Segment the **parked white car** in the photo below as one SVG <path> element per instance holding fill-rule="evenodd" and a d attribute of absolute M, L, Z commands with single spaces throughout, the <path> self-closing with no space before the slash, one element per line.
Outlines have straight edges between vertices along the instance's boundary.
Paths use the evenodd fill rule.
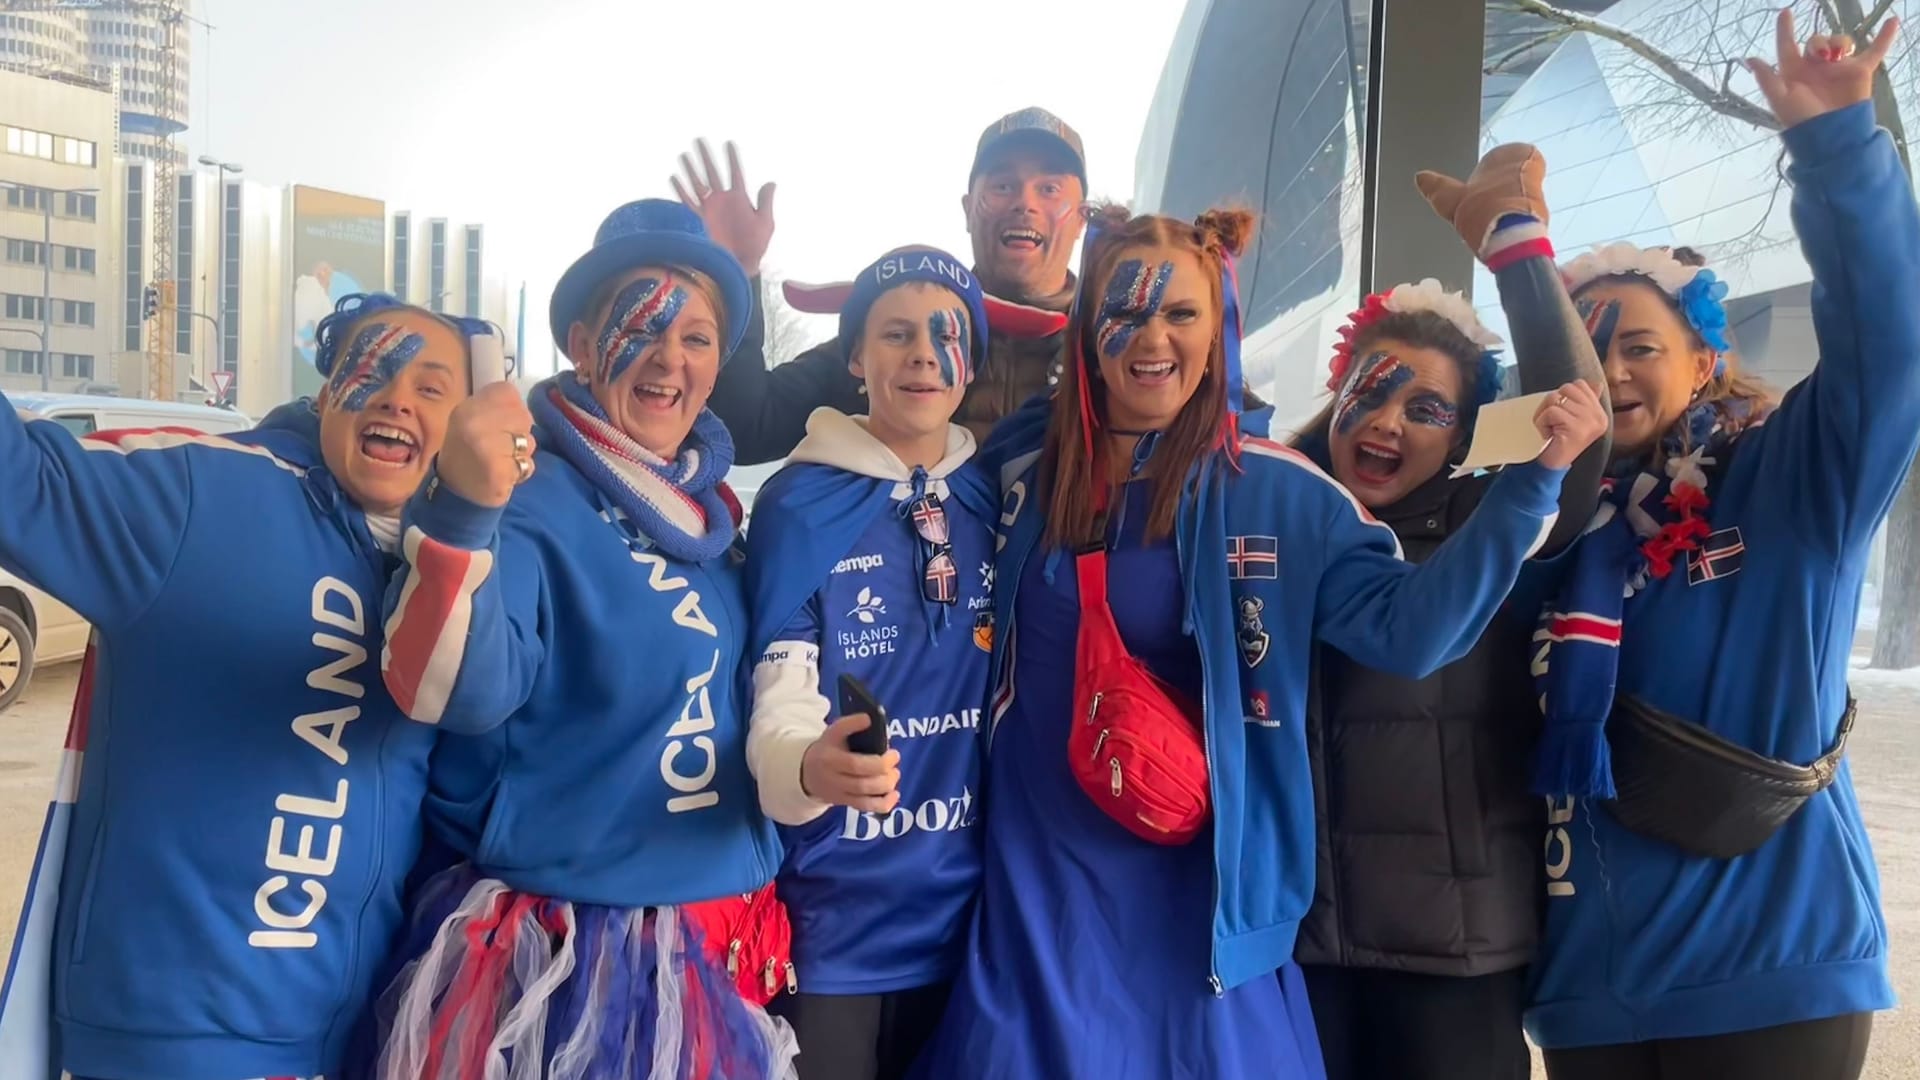
<path fill-rule="evenodd" d="M 36 667 L 81 658 L 90 638 L 90 625 L 67 606 L 0 567 L 0 712 L 14 702 L 25 690 Z M 6 398 L 17 411 L 60 423 L 82 437 L 99 431 L 167 426 L 189 428 L 209 434 L 224 434 L 252 427 L 252 421 L 242 414 L 212 407 L 91 395 L 17 393 Z"/>
<path fill-rule="evenodd" d="M 0 568 L 0 712 L 23 693 L 37 667 L 77 659 L 85 653 L 91 627 L 71 609 Z"/>

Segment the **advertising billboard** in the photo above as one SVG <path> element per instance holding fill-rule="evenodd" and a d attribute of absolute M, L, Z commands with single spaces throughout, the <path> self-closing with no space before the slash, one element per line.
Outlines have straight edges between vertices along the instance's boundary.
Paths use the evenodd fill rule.
<path fill-rule="evenodd" d="M 295 397 L 316 394 L 322 382 L 314 366 L 316 326 L 340 298 L 354 293 L 386 291 L 385 210 L 383 201 L 303 186 L 293 186 L 291 194 L 293 293 L 291 308 L 293 324 L 292 391 Z"/>

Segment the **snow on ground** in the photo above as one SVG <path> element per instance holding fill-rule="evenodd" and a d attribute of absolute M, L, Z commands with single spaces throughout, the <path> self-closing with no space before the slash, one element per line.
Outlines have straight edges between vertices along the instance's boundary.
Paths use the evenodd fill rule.
<path fill-rule="evenodd" d="M 1920 667 L 1901 670 L 1890 670 L 1867 668 L 1867 657 L 1855 655 L 1852 659 L 1849 680 L 1853 686 L 1869 685 L 1879 687 L 1920 689 Z"/>

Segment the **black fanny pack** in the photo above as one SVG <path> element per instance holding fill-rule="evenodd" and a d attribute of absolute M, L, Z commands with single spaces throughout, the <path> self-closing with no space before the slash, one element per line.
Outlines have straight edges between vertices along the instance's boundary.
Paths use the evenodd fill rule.
<path fill-rule="evenodd" d="M 1601 802 L 1616 820 L 1634 832 L 1670 843 L 1693 854 L 1728 859 L 1756 851 L 1813 796 L 1830 785 L 1837 773 L 1855 716 L 1855 702 L 1851 694 L 1832 746 L 1815 762 L 1804 766 L 1770 758 L 1726 740 L 1700 725 L 1661 711 L 1628 696 L 1618 697 L 1608 727 L 1617 797 Z"/>

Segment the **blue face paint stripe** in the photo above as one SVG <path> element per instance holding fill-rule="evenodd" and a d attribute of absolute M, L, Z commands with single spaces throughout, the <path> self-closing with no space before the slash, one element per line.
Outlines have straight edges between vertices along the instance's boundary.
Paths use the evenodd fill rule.
<path fill-rule="evenodd" d="M 1347 434 L 1363 419 L 1387 403 L 1397 391 L 1413 378 L 1413 369 L 1402 364 L 1389 353 L 1383 351 L 1370 354 L 1354 371 L 1340 394 L 1334 420 L 1336 432 Z"/>
<path fill-rule="evenodd" d="M 956 308 L 932 312 L 928 322 L 931 339 L 945 385 L 950 388 L 970 381 L 968 358 L 968 328 L 965 314 Z"/>
<path fill-rule="evenodd" d="M 680 314 L 687 300 L 687 290 L 669 275 L 665 280 L 650 277 L 637 279 L 622 289 L 611 306 L 598 341 L 602 382 L 614 383 L 662 337 Z"/>
<path fill-rule="evenodd" d="M 1406 407 L 1406 417 L 1410 422 L 1445 430 L 1454 427 L 1458 421 L 1458 409 L 1456 405 L 1435 394 L 1423 394 L 1415 397 Z"/>
<path fill-rule="evenodd" d="M 1124 353 L 1136 332 L 1159 311 L 1174 268 L 1171 261 L 1162 261 L 1150 271 L 1142 260 L 1128 259 L 1116 265 L 1095 320 L 1099 355 L 1112 359 Z"/>
<path fill-rule="evenodd" d="M 1583 319 L 1599 360 L 1604 363 L 1608 358 L 1620 315 L 1621 306 L 1619 300 L 1580 300 L 1576 306 Z"/>
<path fill-rule="evenodd" d="M 425 345 L 424 337 L 397 324 L 374 322 L 365 326 L 358 332 L 338 367 L 331 386 L 331 396 L 343 410 L 355 412 L 362 411 L 370 399 L 393 381 L 405 366 L 418 357 Z"/>

